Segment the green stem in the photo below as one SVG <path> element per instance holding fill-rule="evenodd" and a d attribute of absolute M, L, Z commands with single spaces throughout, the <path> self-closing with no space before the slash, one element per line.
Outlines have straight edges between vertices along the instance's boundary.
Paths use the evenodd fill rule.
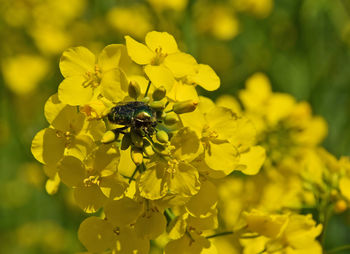
<path fill-rule="evenodd" d="M 340 251 L 346 250 L 350 250 L 350 245 L 342 245 L 344 246 L 337 247 L 333 249 L 326 251 L 326 254 L 331 254 L 336 253 Z"/>
<path fill-rule="evenodd" d="M 149 80 L 146 90 L 144 97 L 147 97 L 150 87 L 151 83 L 151 81 Z"/>
<path fill-rule="evenodd" d="M 134 177 L 136 173 L 139 169 L 139 166 L 137 166 L 133 172 L 129 180 L 129 185 L 133 179 L 134 180 L 135 180 Z"/>
<path fill-rule="evenodd" d="M 222 232 L 208 236 L 205 237 L 208 239 L 217 237 L 222 236 L 233 234 L 235 233 L 232 231 L 225 231 L 227 232 Z"/>
<path fill-rule="evenodd" d="M 168 223 L 177 217 L 173 214 L 173 213 L 171 209 L 172 208 L 168 208 L 164 210 L 164 215 L 166 216 L 167 220 Z"/>

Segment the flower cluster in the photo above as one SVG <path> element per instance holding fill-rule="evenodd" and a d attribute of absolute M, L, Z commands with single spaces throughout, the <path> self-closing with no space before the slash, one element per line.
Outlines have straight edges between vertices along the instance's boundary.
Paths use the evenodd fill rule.
<path fill-rule="evenodd" d="M 262 168 L 257 175 L 246 178 L 237 175 L 233 175 L 224 179 L 219 187 L 220 205 L 220 216 L 224 226 L 229 229 L 236 228 L 243 223 L 243 231 L 249 239 L 245 239 L 243 234 L 240 243 L 231 241 L 233 250 L 242 249 L 244 253 L 323 253 L 320 243 L 315 240 L 322 232 L 322 224 L 326 225 L 332 213 L 345 211 L 349 203 L 349 158 L 343 156 L 339 161 L 319 145 L 327 134 L 327 125 L 323 118 L 312 115 L 310 104 L 303 102 L 297 102 L 291 95 L 272 92 L 268 77 L 261 73 L 256 73 L 247 80 L 245 89 L 239 92 L 239 101 L 230 96 L 223 96 L 218 99 L 217 104 L 224 107 L 230 108 L 239 115 L 247 117 L 253 122 L 257 132 L 256 144 L 266 148 L 266 159 Z M 298 214 L 313 211 L 316 219 L 320 223 L 317 227 L 310 215 L 305 216 Z M 323 232 L 321 238 L 324 238 Z"/>
<path fill-rule="evenodd" d="M 89 217 L 81 223 L 78 234 L 80 240 L 89 252 L 102 252 L 110 249 L 114 253 L 148 253 L 151 240 L 164 238 L 165 253 L 199 253 L 203 249 L 212 248 L 207 235 L 218 227 L 217 212 L 218 195 L 216 186 L 221 179 L 236 170 L 248 175 L 256 175 L 265 159 L 265 149 L 256 143 L 256 131 L 251 121 L 230 109 L 216 104 L 208 98 L 198 96 L 196 90 L 197 85 L 209 91 L 217 90 L 221 81 L 210 66 L 198 63 L 192 56 L 180 51 L 174 38 L 169 33 L 152 31 L 146 34 L 145 45 L 126 35 L 126 45 L 114 44 L 106 46 L 97 57 L 85 47 L 71 48 L 64 52 L 60 60 L 60 69 L 64 79 L 59 86 L 58 93 L 51 96 L 45 104 L 45 116 L 50 126 L 39 131 L 33 140 L 31 149 L 35 158 L 44 165 L 44 170 L 49 179 L 46 185 L 47 192 L 54 194 L 61 182 L 72 188 L 77 205 L 87 213 L 103 212 L 98 216 Z"/>

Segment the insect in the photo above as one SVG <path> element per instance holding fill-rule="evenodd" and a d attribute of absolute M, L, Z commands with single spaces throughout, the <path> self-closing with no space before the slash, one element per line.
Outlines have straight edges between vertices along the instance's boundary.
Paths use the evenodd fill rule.
<path fill-rule="evenodd" d="M 126 126 L 118 129 L 116 129 L 121 131 L 129 127 L 138 131 L 142 131 L 146 134 L 153 134 L 154 128 L 157 124 L 156 112 L 145 103 L 140 101 L 130 101 L 132 102 L 120 103 L 116 105 L 118 106 L 113 107 L 107 116 L 109 121 L 113 123 Z"/>

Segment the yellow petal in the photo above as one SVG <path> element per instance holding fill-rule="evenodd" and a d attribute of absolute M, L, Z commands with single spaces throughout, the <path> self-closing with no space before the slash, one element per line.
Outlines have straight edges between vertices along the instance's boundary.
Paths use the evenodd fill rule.
<path fill-rule="evenodd" d="M 121 44 L 113 44 L 106 46 L 102 51 L 98 57 L 98 65 L 103 74 L 105 72 L 119 67 L 119 63 L 122 55 L 122 51 L 125 46 Z"/>
<path fill-rule="evenodd" d="M 265 150 L 263 147 L 259 146 L 254 146 L 249 149 L 249 151 L 240 154 L 239 163 L 239 170 L 248 175 L 254 175 L 258 173 L 265 160 L 266 156 Z"/>
<path fill-rule="evenodd" d="M 176 157 L 180 158 L 185 161 L 189 162 L 196 158 L 199 154 L 203 152 L 203 148 L 197 135 L 196 132 L 187 127 L 185 127 L 177 132 L 173 137 L 171 140 L 171 146 L 172 144 L 175 148 L 175 152 Z"/>
<path fill-rule="evenodd" d="M 202 134 L 203 128 L 206 123 L 204 115 L 202 114 L 198 108 L 193 112 L 184 114 L 182 114 L 179 116 L 181 119 L 184 126 L 188 126 L 189 127 L 195 131 L 198 137 L 202 137 Z"/>
<path fill-rule="evenodd" d="M 61 102 L 70 105 L 74 106 L 87 104 L 92 98 L 93 96 L 93 88 L 90 86 L 85 87 L 83 86 L 86 81 L 86 79 L 82 76 L 71 76 L 73 77 L 68 77 L 63 80 L 59 86 L 58 91 L 58 97 Z"/>
<path fill-rule="evenodd" d="M 94 184 L 93 184 L 89 186 L 84 186 L 75 188 L 74 191 L 74 197 L 76 202 L 81 209 L 86 213 L 93 213 L 100 209 L 105 203 L 107 200 L 98 186 Z"/>
<path fill-rule="evenodd" d="M 104 74 L 101 81 L 101 92 L 104 97 L 113 102 L 118 102 L 122 101 L 127 94 L 128 81 L 126 76 L 124 72 L 120 69 L 119 68 L 115 68 L 115 69 L 109 71 L 105 73 Z"/>
<path fill-rule="evenodd" d="M 138 64 L 142 65 L 149 64 L 154 56 L 154 54 L 148 47 L 143 44 L 138 42 L 129 36 L 125 36 L 127 50 L 129 55 L 132 60 Z"/>
<path fill-rule="evenodd" d="M 163 65 L 155 66 L 151 65 L 147 65 L 146 67 L 145 65 L 144 71 L 155 87 L 159 87 L 164 86 L 164 88 L 168 91 L 170 91 L 175 81 L 174 76 L 170 70 L 164 66 Z"/>
<path fill-rule="evenodd" d="M 212 130 L 216 131 L 217 137 L 217 139 L 223 140 L 227 140 L 231 138 L 235 133 L 237 130 L 237 126 L 236 117 L 233 112 L 229 109 L 221 107 L 215 107 L 206 114 L 205 118 L 206 118 L 209 125 L 212 129 Z"/>
<path fill-rule="evenodd" d="M 167 97 L 175 101 L 179 101 L 194 100 L 199 101 L 199 98 L 196 89 L 194 85 L 189 85 L 180 81 L 175 81 L 173 87 L 170 92 L 167 92 Z"/>
<path fill-rule="evenodd" d="M 346 199 L 350 201 L 350 178 L 346 177 L 344 177 L 340 179 L 339 183 L 339 187 L 342 194 Z"/>
<path fill-rule="evenodd" d="M 104 177 L 102 178 L 99 185 L 101 189 L 101 190 L 105 196 L 111 199 L 116 199 L 122 197 L 126 189 L 127 185 L 126 183 L 122 181 L 115 175 L 110 175 L 112 176 Z"/>
<path fill-rule="evenodd" d="M 82 162 L 78 159 L 74 157 L 70 156 L 65 156 L 60 162 L 58 166 L 59 174 L 59 176 L 63 183 L 70 187 L 78 186 L 79 184 L 83 182 L 85 175 L 85 168 Z"/>
<path fill-rule="evenodd" d="M 216 187 L 211 181 L 207 180 L 207 181 L 202 182 L 200 190 L 196 195 L 192 197 L 188 203 L 186 204 L 186 208 L 192 216 L 200 217 L 202 215 L 208 215 L 208 212 L 210 212 L 212 207 L 214 207 L 217 201 L 218 201 L 218 197 Z"/>
<path fill-rule="evenodd" d="M 63 132 L 68 132 L 66 131 L 78 133 L 82 128 L 84 123 L 85 117 L 84 115 L 78 112 L 76 107 L 67 105 L 60 102 L 58 99 L 57 93 L 49 98 L 45 105 L 44 113 L 45 111 L 45 116 L 48 121 L 54 128 Z"/>
<path fill-rule="evenodd" d="M 115 226 L 122 226 L 127 225 L 135 221 L 138 217 L 142 211 L 141 209 L 141 205 L 137 202 L 127 197 L 125 197 L 119 200 L 117 200 L 109 201 L 105 206 L 104 212 L 109 221 Z"/>
<path fill-rule="evenodd" d="M 95 64 L 96 60 L 94 54 L 90 52 L 87 48 L 83 47 L 75 47 L 67 50 L 63 53 L 61 57 L 59 66 L 62 74 L 65 77 L 69 77 L 82 75 L 86 73 L 87 72 L 93 72 L 95 67 Z"/>
<path fill-rule="evenodd" d="M 169 188 L 171 192 L 182 196 L 187 197 L 195 195 L 199 191 L 200 187 L 199 176 L 197 169 L 195 168 L 191 165 L 186 163 L 180 162 L 178 166 L 177 165 L 177 170 L 169 181 Z"/>
<path fill-rule="evenodd" d="M 155 199 L 159 199 L 165 196 L 168 190 L 168 186 L 164 175 L 165 173 L 165 165 L 161 164 L 162 163 L 158 163 L 153 166 L 149 167 L 146 171 L 142 173 L 139 182 L 139 187 L 140 195 L 148 199 L 155 200 Z"/>
<path fill-rule="evenodd" d="M 65 146 L 65 139 L 57 136 L 57 131 L 51 128 L 46 128 L 37 133 L 32 142 L 31 151 L 36 160 L 44 164 L 55 165 L 62 157 L 64 152 Z"/>
<path fill-rule="evenodd" d="M 153 51 L 154 51 L 155 53 L 156 49 L 161 49 L 161 53 L 169 55 L 178 51 L 177 44 L 173 36 L 165 32 L 161 32 L 153 31 L 146 34 L 145 41 L 146 45 Z"/>
<path fill-rule="evenodd" d="M 238 157 L 237 151 L 232 144 L 228 143 L 216 143 L 210 142 L 210 147 L 206 152 L 205 157 L 205 161 L 206 163 L 211 169 L 224 172 L 227 175 L 231 173 L 235 168 L 236 170 L 236 165 Z"/>
<path fill-rule="evenodd" d="M 71 139 L 69 146 L 65 151 L 65 156 L 72 156 L 77 158 L 83 161 L 95 146 L 95 144 L 92 139 L 92 138 L 86 135 L 78 135 Z"/>
<path fill-rule="evenodd" d="M 272 238 L 276 238 L 281 235 L 283 231 L 286 227 L 289 221 L 289 219 L 287 215 L 273 215 L 265 214 L 259 211 L 255 210 L 252 211 L 248 213 L 244 213 L 244 216 L 248 227 L 251 232 L 255 232 L 268 237 Z"/>
<path fill-rule="evenodd" d="M 122 254 L 126 253 L 131 254 L 148 254 L 150 249 L 150 241 L 147 239 L 142 238 L 138 237 L 135 231 L 135 229 L 129 226 L 125 226 L 120 228 L 119 233 L 117 236 L 117 241 L 114 248 L 112 253 L 118 254 Z"/>
<path fill-rule="evenodd" d="M 180 78 L 194 72 L 196 67 L 197 63 L 193 56 L 190 55 L 185 53 L 180 52 L 176 52 L 178 53 L 171 54 L 166 57 L 164 61 L 164 65 L 170 69 L 176 78 Z"/>
<path fill-rule="evenodd" d="M 57 193 L 60 183 L 60 177 L 59 179 L 57 172 L 54 177 L 51 180 L 51 178 L 46 181 L 46 183 L 45 188 L 48 194 L 51 195 L 55 195 L 53 194 Z"/>
<path fill-rule="evenodd" d="M 197 68 L 196 74 L 193 75 L 188 79 L 192 82 L 199 85 L 208 91 L 213 91 L 219 88 L 220 86 L 220 79 L 215 72 L 211 67 L 207 65 L 199 64 Z"/>
<path fill-rule="evenodd" d="M 113 226 L 105 220 L 93 216 L 87 218 L 80 224 L 78 232 L 78 237 L 80 241 L 89 252 L 100 253 L 108 249 L 112 248 L 116 240 L 116 236 L 113 230 Z"/>
<path fill-rule="evenodd" d="M 187 220 L 189 216 L 189 214 L 187 213 L 185 213 L 181 215 L 176 217 L 172 220 L 170 221 L 168 226 L 167 229 L 168 234 L 170 238 L 175 240 L 180 238 L 185 234 L 187 227 Z"/>
<path fill-rule="evenodd" d="M 240 105 L 236 98 L 230 95 L 221 95 L 216 101 L 217 106 L 225 107 L 231 109 L 234 113 L 241 114 L 241 112 L 242 110 Z"/>
<path fill-rule="evenodd" d="M 135 226 L 135 230 L 137 234 L 140 238 L 153 239 L 157 238 L 160 235 L 165 232 L 167 222 L 165 216 L 160 212 L 159 211 L 150 209 L 150 210 L 145 212 L 145 214 L 141 215 L 136 222 Z"/>

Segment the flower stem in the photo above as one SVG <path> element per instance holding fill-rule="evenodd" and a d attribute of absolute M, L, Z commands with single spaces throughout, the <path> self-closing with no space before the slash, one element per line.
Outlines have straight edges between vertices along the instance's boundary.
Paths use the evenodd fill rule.
<path fill-rule="evenodd" d="M 150 87 L 151 83 L 151 81 L 149 80 L 146 90 L 144 97 L 147 97 Z"/>
<path fill-rule="evenodd" d="M 132 180 L 135 180 L 134 177 L 137 171 L 139 171 L 139 166 L 137 166 L 133 172 L 130 178 L 129 179 L 129 184 L 130 184 Z"/>
<path fill-rule="evenodd" d="M 205 237 L 208 239 L 217 237 L 222 236 L 233 234 L 235 233 L 232 231 L 224 231 L 226 232 L 222 232 L 215 234 L 207 236 Z"/>
<path fill-rule="evenodd" d="M 172 208 L 168 208 L 164 210 L 164 214 L 166 217 L 168 223 L 174 219 L 175 219 L 176 216 L 174 215 L 171 209 Z"/>

